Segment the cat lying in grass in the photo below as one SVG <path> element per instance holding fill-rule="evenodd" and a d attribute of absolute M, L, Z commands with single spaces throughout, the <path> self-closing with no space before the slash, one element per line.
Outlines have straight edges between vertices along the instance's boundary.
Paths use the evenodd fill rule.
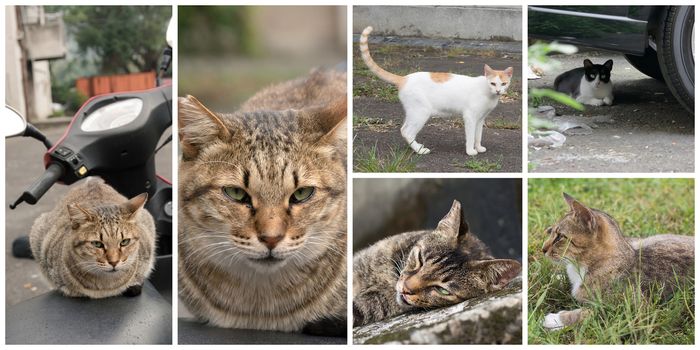
<path fill-rule="evenodd" d="M 605 212 L 587 207 L 564 192 L 563 197 L 571 209 L 563 218 L 546 230 L 549 237 L 544 244 L 542 250 L 545 255 L 554 261 L 565 264 L 568 278 L 571 284 L 571 295 L 579 302 L 591 301 L 596 294 L 606 293 L 615 284 L 620 282 L 639 283 L 642 290 L 646 292 L 659 289 L 663 298 L 671 297 L 680 282 L 689 281 L 694 275 L 694 237 L 666 234 L 641 238 L 625 237 L 615 219 Z M 572 310 L 566 310 L 546 315 L 542 324 L 545 329 L 558 330 L 580 322 L 591 314 L 590 310 L 583 308 Z"/>
<path fill-rule="evenodd" d="M 418 309 L 442 307 L 452 305 L 494 291 L 502 289 L 521 272 L 521 264 L 514 260 L 493 258 L 485 244 L 469 231 L 469 226 L 461 211 L 461 203 L 454 201 L 450 211 L 439 223 L 436 229 L 403 233 L 386 238 L 356 253 L 353 260 L 353 326 L 360 326 Z"/>
<path fill-rule="evenodd" d="M 484 122 L 487 116 L 497 105 L 501 95 L 505 94 L 510 85 L 513 74 L 513 68 L 509 67 L 504 70 L 495 70 L 484 64 L 484 76 L 473 77 L 449 73 L 423 72 L 417 72 L 405 76 L 401 76 L 388 72 L 375 63 L 370 54 L 368 44 L 368 38 L 373 28 L 368 26 L 362 33 L 360 40 L 360 49 L 364 62 L 373 73 L 381 79 L 397 86 L 399 98 L 405 110 L 405 118 L 401 130 L 402 137 L 417 154 L 429 154 L 431 150 L 415 140 L 417 135 L 431 116 L 458 113 L 462 114 L 465 128 L 466 146 L 466 153 L 472 157 L 487 150 L 481 145 Z"/>

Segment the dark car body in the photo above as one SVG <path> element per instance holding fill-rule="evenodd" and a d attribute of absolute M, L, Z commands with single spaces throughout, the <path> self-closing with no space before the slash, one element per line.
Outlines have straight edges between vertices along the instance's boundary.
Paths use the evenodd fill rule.
<path fill-rule="evenodd" d="M 655 23 L 655 16 L 662 7 L 658 6 L 529 6 L 528 15 L 528 32 L 530 37 L 570 43 L 576 45 L 596 48 L 634 55 L 643 55 L 649 41 L 648 28 Z"/>

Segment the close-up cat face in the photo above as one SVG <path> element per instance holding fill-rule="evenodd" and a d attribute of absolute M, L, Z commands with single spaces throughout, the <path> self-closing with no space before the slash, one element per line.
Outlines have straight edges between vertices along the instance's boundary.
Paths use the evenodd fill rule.
<path fill-rule="evenodd" d="M 76 269 L 88 274 L 111 273 L 117 273 L 125 270 L 132 264 L 136 257 L 142 228 L 135 222 L 137 213 L 142 210 L 148 195 L 144 193 L 131 199 L 120 205 L 111 205 L 89 208 L 82 208 L 79 203 L 67 205 L 73 232 L 72 250 Z"/>
<path fill-rule="evenodd" d="M 601 83 L 609 83 L 613 64 L 613 60 L 608 60 L 602 65 L 598 64 L 594 64 L 588 59 L 584 59 L 584 78 L 590 83 L 597 87 Z"/>
<path fill-rule="evenodd" d="M 341 103 L 324 109 L 312 107 L 300 110 L 243 112 L 226 115 L 218 115 L 211 112 L 192 96 L 180 99 L 181 139 L 183 146 L 183 160 L 181 165 L 182 191 L 182 212 L 197 226 L 197 230 L 184 230 L 189 234 L 179 242 L 190 247 L 184 258 L 191 258 L 198 254 L 218 265 L 228 267 L 240 260 L 259 270 L 280 268 L 290 262 L 303 265 L 333 247 L 333 239 L 345 233 L 345 104 Z"/>
<path fill-rule="evenodd" d="M 570 210 L 560 221 L 546 229 L 546 232 L 549 236 L 543 245 L 542 252 L 548 257 L 555 261 L 575 261 L 579 262 L 588 260 L 588 256 L 592 254 L 597 254 L 597 247 L 605 242 L 601 237 L 609 232 L 606 228 L 610 227 L 619 230 L 613 219 L 606 214 L 597 210 L 587 207 L 564 192 L 564 198 L 569 206 Z"/>
<path fill-rule="evenodd" d="M 510 85 L 513 73 L 513 68 L 509 67 L 504 70 L 493 70 L 489 65 L 484 65 L 484 75 L 489 83 L 490 88 L 492 93 L 499 95 L 505 94 L 507 90 Z"/>
<path fill-rule="evenodd" d="M 437 229 L 426 234 L 409 253 L 396 285 L 396 296 L 398 304 L 420 307 L 438 307 L 450 305 L 493 291 L 501 289 L 520 272 L 520 265 L 517 261 L 505 259 L 487 259 L 477 260 L 469 254 L 469 227 L 462 215 L 460 203 L 455 201 L 451 210 L 439 223 Z"/>

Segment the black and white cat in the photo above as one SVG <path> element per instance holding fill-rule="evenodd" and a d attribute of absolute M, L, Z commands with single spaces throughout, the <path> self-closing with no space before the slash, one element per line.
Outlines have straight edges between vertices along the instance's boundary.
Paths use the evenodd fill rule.
<path fill-rule="evenodd" d="M 613 64 L 613 60 L 608 60 L 603 64 L 593 64 L 589 59 L 585 59 L 583 67 L 576 68 L 561 74 L 555 79 L 554 86 L 555 90 L 569 95 L 573 97 L 579 102 L 593 106 L 612 105 L 613 101 L 613 88 L 611 79 L 611 72 Z"/>

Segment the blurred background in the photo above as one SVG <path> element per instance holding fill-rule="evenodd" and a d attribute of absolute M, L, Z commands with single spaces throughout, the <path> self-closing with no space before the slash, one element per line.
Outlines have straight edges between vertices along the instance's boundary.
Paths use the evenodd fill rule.
<path fill-rule="evenodd" d="M 6 6 L 5 11 L 6 102 L 34 123 L 49 121 L 61 122 L 61 117 L 72 116 L 87 99 L 95 95 L 113 92 L 141 90 L 153 87 L 160 56 L 166 45 L 165 33 L 172 11 L 170 6 Z"/>
<path fill-rule="evenodd" d="M 192 94 L 212 109 L 223 112 L 232 112 L 244 101 L 265 86 L 307 74 L 312 68 L 322 66 L 332 67 L 346 60 L 346 8 L 342 6 L 267 6 L 257 7 L 235 6 L 178 6 L 178 41 L 179 95 Z"/>
<path fill-rule="evenodd" d="M 405 232 L 426 229 L 434 229 L 439 221 L 446 215 L 455 199 L 460 201 L 471 231 L 490 247 L 494 256 L 498 258 L 509 258 L 522 261 L 522 183 L 521 179 L 355 179 L 353 191 L 353 250 L 358 251 L 386 237 Z"/>

